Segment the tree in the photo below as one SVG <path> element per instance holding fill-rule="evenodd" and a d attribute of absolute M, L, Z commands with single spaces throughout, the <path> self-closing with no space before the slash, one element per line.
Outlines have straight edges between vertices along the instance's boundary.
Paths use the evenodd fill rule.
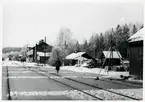
<path fill-rule="evenodd" d="M 98 53 L 100 50 L 100 40 L 98 34 L 96 33 L 94 37 L 94 41 L 95 47 L 94 45 L 95 50 L 94 48 L 95 53 L 95 57 L 98 57 Z"/>
<path fill-rule="evenodd" d="M 143 25 L 139 28 L 141 29 L 145 26 L 142 24 Z"/>
<path fill-rule="evenodd" d="M 122 42 L 127 41 L 130 35 L 129 29 L 130 30 L 127 24 L 126 23 L 123 27 L 122 34 Z"/>
<path fill-rule="evenodd" d="M 104 50 L 108 50 L 110 45 L 109 42 L 110 30 L 109 30 L 105 32 L 104 37 L 104 46 L 105 46 Z"/>
<path fill-rule="evenodd" d="M 115 36 L 116 42 L 116 47 L 118 48 L 120 44 L 122 41 L 122 35 L 123 31 L 120 25 L 119 24 L 116 28 Z"/>
<path fill-rule="evenodd" d="M 86 53 L 88 45 L 88 44 L 86 39 L 85 38 L 81 48 L 81 51 L 85 51 Z"/>
<path fill-rule="evenodd" d="M 65 55 L 64 54 L 63 50 L 60 48 L 53 48 L 52 51 L 50 58 L 48 62 L 50 65 L 55 66 L 55 62 L 56 62 L 58 58 L 61 62 L 62 63 Z"/>
<path fill-rule="evenodd" d="M 56 45 L 64 49 L 69 46 L 72 42 L 72 34 L 69 28 L 61 28 L 58 35 Z"/>
<path fill-rule="evenodd" d="M 88 46 L 89 45 L 87 49 L 86 50 L 87 53 L 92 56 L 95 56 L 95 48 L 96 46 L 94 40 L 95 42 L 94 37 L 94 36 L 93 34 L 90 38 L 89 42 Z"/>
<path fill-rule="evenodd" d="M 58 34 L 56 45 L 58 47 L 62 49 L 66 56 L 67 55 L 71 53 L 75 52 L 75 48 L 74 50 L 75 44 L 78 42 L 76 40 L 72 38 L 72 33 L 69 28 L 61 28 Z"/>
<path fill-rule="evenodd" d="M 104 37 L 102 33 L 100 35 L 100 41 L 99 39 L 100 43 L 99 41 L 100 45 L 100 51 L 104 50 Z"/>
<path fill-rule="evenodd" d="M 135 24 L 134 26 L 133 24 L 132 35 L 136 33 L 137 32 L 137 28 Z"/>
<path fill-rule="evenodd" d="M 75 52 L 79 52 L 80 50 L 80 46 L 78 40 L 75 45 Z"/>
<path fill-rule="evenodd" d="M 21 52 L 20 50 L 20 54 L 21 54 L 23 59 L 26 59 L 27 55 L 26 53 L 28 49 L 28 44 L 27 44 L 23 46 Z"/>
<path fill-rule="evenodd" d="M 79 44 L 76 40 L 72 38 L 72 33 L 69 28 L 61 28 L 58 34 L 58 35 L 57 39 L 56 44 L 53 49 L 52 52 L 52 54 L 49 60 L 49 62 L 52 66 L 53 65 L 57 58 L 61 59 L 62 63 L 64 60 L 64 59 L 68 54 L 73 53 L 74 53 L 77 48 L 78 51 L 79 47 Z M 77 47 L 76 45 L 77 43 Z"/>

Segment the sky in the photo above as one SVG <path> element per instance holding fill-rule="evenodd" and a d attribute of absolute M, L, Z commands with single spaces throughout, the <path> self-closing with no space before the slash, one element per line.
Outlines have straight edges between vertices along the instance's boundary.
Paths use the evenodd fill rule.
<path fill-rule="evenodd" d="M 21 47 L 26 44 L 34 45 L 37 42 L 42 39 L 46 36 L 48 45 L 49 44 L 53 46 L 56 41 L 59 31 L 62 28 L 69 28 L 72 33 L 73 37 L 73 38 L 77 39 L 80 43 L 82 43 L 84 39 L 89 39 L 93 33 L 99 33 L 104 32 L 109 29 L 114 28 L 119 24 L 132 23 L 143 23 L 143 13 L 144 15 L 143 8 L 143 4 L 139 2 L 122 2 L 124 3 L 116 2 L 104 2 L 106 3 L 98 2 L 40 2 L 42 1 L 38 2 L 32 1 L 34 2 L 7 2 L 3 4 L 3 47 Z"/>

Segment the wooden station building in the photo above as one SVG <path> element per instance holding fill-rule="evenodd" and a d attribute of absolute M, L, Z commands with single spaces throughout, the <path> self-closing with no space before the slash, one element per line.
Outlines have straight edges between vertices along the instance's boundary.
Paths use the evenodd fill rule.
<path fill-rule="evenodd" d="M 45 40 L 41 40 L 39 43 L 32 47 L 28 47 L 27 54 L 26 52 L 27 56 L 27 59 L 25 59 L 29 62 L 43 63 L 41 64 L 43 64 L 47 62 L 50 57 L 51 52 L 52 50 L 52 46 L 51 46 L 45 42 L 43 41 Z"/>

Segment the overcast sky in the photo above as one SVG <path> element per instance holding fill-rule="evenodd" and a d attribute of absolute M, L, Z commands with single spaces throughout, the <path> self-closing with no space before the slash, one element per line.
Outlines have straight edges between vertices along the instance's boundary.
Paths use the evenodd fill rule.
<path fill-rule="evenodd" d="M 22 2 L 24 3 L 16 2 L 8 2 L 3 5 L 3 47 L 21 47 L 25 44 L 32 44 L 32 45 L 40 40 L 46 36 L 47 38 L 47 43 L 50 44 L 54 44 L 60 28 L 65 27 L 70 29 L 73 34 L 73 37 L 77 39 L 81 44 L 83 40 L 84 39 L 89 39 L 90 36 L 95 32 L 101 33 L 111 28 L 115 28 L 118 24 L 133 23 L 143 23 L 143 4 L 135 2 L 125 3 L 110 2 L 106 3 L 92 2 L 38 2 Z"/>

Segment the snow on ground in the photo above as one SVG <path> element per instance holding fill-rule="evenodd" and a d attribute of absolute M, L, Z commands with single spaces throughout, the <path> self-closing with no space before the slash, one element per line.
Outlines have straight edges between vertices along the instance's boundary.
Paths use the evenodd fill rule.
<path fill-rule="evenodd" d="M 84 72 L 97 74 L 104 75 L 106 75 L 102 77 L 106 78 L 115 77 L 116 78 L 120 78 L 120 75 L 127 75 L 125 76 L 129 75 L 129 72 L 119 72 L 111 71 L 107 72 L 103 69 L 97 68 L 91 68 L 91 69 L 83 67 L 67 66 L 64 66 L 60 68 L 64 70 L 69 70 L 77 72 Z M 100 71 L 101 69 L 101 73 Z M 100 72 L 100 73 L 99 74 L 99 72 Z"/>
<path fill-rule="evenodd" d="M 65 91 L 24 91 L 20 92 L 16 91 L 11 91 L 10 94 L 12 96 L 52 96 L 63 95 L 67 96 L 72 99 L 75 100 L 91 100 L 95 99 L 93 98 L 92 97 L 85 94 L 79 91 L 75 90 L 67 90 Z"/>
<path fill-rule="evenodd" d="M 112 71 L 107 73 L 104 69 L 102 69 L 100 74 L 99 71 L 100 73 L 100 68 L 91 68 L 91 69 L 83 67 L 67 66 L 63 66 L 59 69 L 64 70 L 68 70 L 78 72 L 82 72 L 83 74 L 83 72 L 99 74 L 106 75 L 102 77 L 106 78 L 110 78 L 108 77 L 116 78 L 120 78 L 120 75 L 129 75 L 129 72 L 114 72 Z M 84 91 L 94 95 L 99 96 L 106 100 L 128 100 L 127 98 L 118 96 L 118 95 L 111 94 L 106 92 L 107 91 L 99 90 L 84 90 Z M 109 89 L 107 90 L 115 91 L 115 92 L 130 96 L 135 98 L 142 99 L 143 97 L 143 90 L 142 88 L 140 89 Z M 83 93 L 76 90 L 71 90 L 63 92 L 61 94 L 66 95 L 71 98 L 73 99 L 82 100 L 92 100 L 92 97 L 90 97 L 85 94 L 83 94 Z M 27 62 L 22 63 L 17 61 L 4 61 L 3 64 L 3 66 L 33 66 L 31 67 L 36 66 L 36 63 L 25 63 Z M 50 95 L 51 94 L 52 96 L 52 93 L 55 94 L 59 94 L 61 93 L 55 92 L 56 93 L 51 92 L 53 93 L 47 92 L 43 93 L 44 92 L 40 92 L 40 94 Z M 32 94 L 35 96 L 36 93 L 36 95 L 38 94 L 39 96 L 38 92 L 25 93 L 25 91 L 23 94 L 29 95 Z M 45 68 L 54 68 L 54 67 L 47 65 L 46 64 Z M 13 95 L 17 92 L 11 92 L 11 95 Z M 16 94 L 21 95 L 22 93 L 18 93 Z M 40 78 L 45 78 L 46 77 L 42 77 Z M 24 76 L 23 78 L 25 78 Z M 39 78 L 41 77 L 37 77 Z"/>
<path fill-rule="evenodd" d="M 64 70 L 68 70 L 78 72 L 83 72 L 81 73 L 85 72 L 88 73 L 92 73 L 100 75 L 105 75 L 100 77 L 104 78 L 113 78 L 120 79 L 120 75 L 128 76 L 129 74 L 129 72 L 122 72 L 108 71 L 108 72 L 103 69 L 97 68 L 89 68 L 83 67 L 69 66 L 61 66 L 61 68 L 59 69 Z M 2 64 L 3 62 L 3 66 L 27 66 L 34 67 L 38 65 L 38 64 L 36 63 L 30 63 L 26 62 L 22 63 L 18 61 L 3 61 Z M 46 68 L 55 68 L 47 64 L 44 66 L 44 64 L 40 64 L 42 65 L 39 64 L 40 66 L 42 66 Z M 141 83 L 142 81 L 143 80 L 139 80 Z M 138 81 L 138 80 L 136 80 L 134 81 Z M 100 71 L 101 69 L 101 73 Z"/>
<path fill-rule="evenodd" d="M 24 62 L 24 65 L 27 66 L 36 66 L 38 64 L 36 63 L 30 63 Z"/>
<path fill-rule="evenodd" d="M 94 98 L 83 93 L 84 92 L 88 93 L 97 97 L 101 98 L 105 100 L 131 100 L 131 99 L 126 97 L 115 94 L 108 92 L 107 92 L 103 90 L 83 90 L 83 92 L 81 92 L 77 90 L 68 90 L 64 91 L 24 91 L 20 92 L 16 91 L 11 91 L 10 94 L 12 96 L 45 96 L 49 95 L 53 96 L 60 95 L 65 95 L 71 98 L 71 99 L 78 100 L 93 100 Z M 118 91 L 118 93 L 121 93 L 128 96 L 141 100 L 143 99 L 142 93 L 139 92 L 138 94 L 132 93 L 132 91 L 136 91 L 138 89 L 129 89 L 119 90 L 109 89 L 115 91 L 115 92 Z"/>
<path fill-rule="evenodd" d="M 102 71 L 100 68 L 91 68 L 91 69 L 83 67 L 68 66 L 63 66 L 62 65 L 61 70 L 68 70 L 77 72 L 81 72 L 84 73 L 82 72 L 93 73 L 103 75 L 105 75 L 104 78 L 111 77 L 116 78 L 120 78 L 120 75 L 127 75 L 125 76 L 129 75 L 129 72 L 116 72 L 112 71 L 106 72 L 103 68 Z M 18 61 L 4 61 L 3 64 L 3 66 L 33 66 L 31 67 L 37 66 L 37 63 L 30 63 L 26 62 L 22 63 Z M 52 66 L 47 65 L 44 67 L 50 68 L 51 67 L 52 69 Z M 43 66 L 45 65 L 40 65 Z M 100 73 L 100 69 L 101 71 Z"/>
<path fill-rule="evenodd" d="M 23 63 L 19 61 L 6 61 L 8 60 L 2 62 L 2 66 L 36 66 L 37 64 L 38 63 L 33 63 L 23 62 Z"/>
<path fill-rule="evenodd" d="M 17 61 L 3 61 L 2 64 L 2 66 L 22 66 L 22 63 Z"/>
<path fill-rule="evenodd" d="M 104 69 L 96 68 L 89 68 L 91 69 L 83 67 L 68 66 L 63 66 L 59 69 L 64 70 L 68 70 L 78 72 L 82 72 L 83 73 L 84 72 L 97 74 L 102 75 L 104 75 L 99 77 L 102 78 L 110 78 L 117 79 L 121 79 L 120 75 L 129 76 L 129 72 L 128 71 L 124 72 L 126 71 L 122 72 L 121 71 L 119 72 L 120 71 L 114 72 L 116 71 L 110 71 L 106 72 Z M 131 78 L 128 80 L 135 82 L 143 82 L 143 80 L 136 80 L 132 78 Z M 101 73 L 100 71 L 101 69 Z"/>

